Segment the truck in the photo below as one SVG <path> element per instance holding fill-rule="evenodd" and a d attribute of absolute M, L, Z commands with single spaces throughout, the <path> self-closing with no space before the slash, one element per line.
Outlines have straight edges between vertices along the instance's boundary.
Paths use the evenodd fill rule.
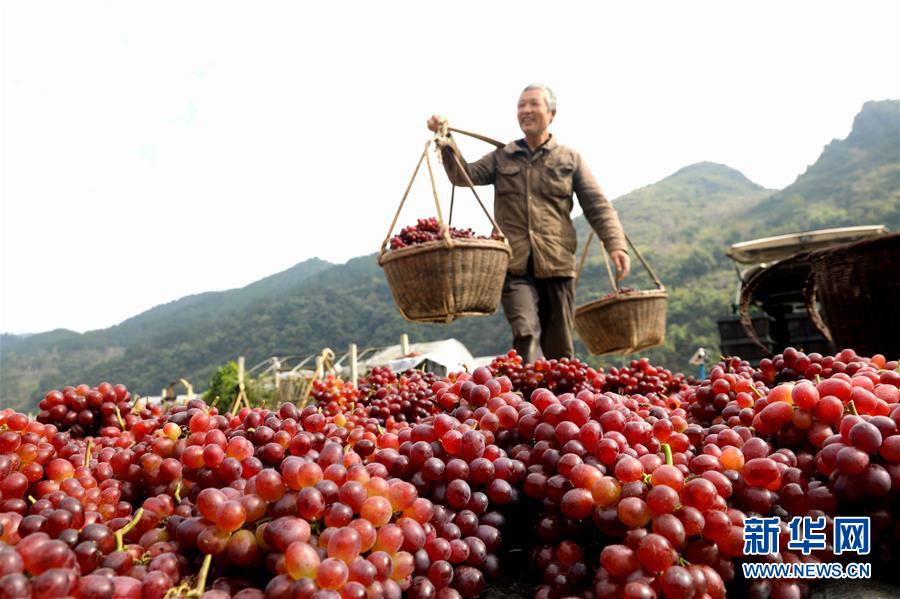
<path fill-rule="evenodd" d="M 738 356 L 753 362 L 781 351 L 790 345 L 806 352 L 830 353 L 836 350 L 815 325 L 807 311 L 804 292 L 811 270 L 811 265 L 803 259 L 804 253 L 890 234 L 885 225 L 865 225 L 817 230 L 773 236 L 736 243 L 725 252 L 734 264 L 737 280 L 731 314 L 717 319 L 721 355 Z M 747 313 L 742 324 L 740 312 L 742 304 Z"/>

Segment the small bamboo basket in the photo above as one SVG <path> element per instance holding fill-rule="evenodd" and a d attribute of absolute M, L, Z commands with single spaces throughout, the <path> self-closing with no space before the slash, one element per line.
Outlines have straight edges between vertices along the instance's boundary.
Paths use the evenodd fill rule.
<path fill-rule="evenodd" d="M 616 293 L 614 297 L 599 299 L 577 307 L 575 311 L 575 330 L 591 354 L 596 355 L 634 353 L 662 344 L 665 339 L 667 296 L 665 288 L 627 235 L 626 240 L 656 285 L 658 289 L 622 293 L 610 267 L 606 249 L 598 238 L 610 282 Z M 585 244 L 576 279 L 576 286 L 581 274 L 594 233 L 592 230 Z"/>
<path fill-rule="evenodd" d="M 476 199 L 493 226 L 498 239 L 451 239 L 449 225 L 444 222 L 428 151 L 432 141 L 428 140 L 381 248 L 378 262 L 383 269 L 397 307 L 403 317 L 411 322 L 424 323 L 449 323 L 459 318 L 494 314 L 498 308 L 511 251 L 508 242 L 474 190 L 474 186 L 457 154 L 453 155 Z M 441 240 L 388 251 L 388 245 L 402 208 L 423 160 L 427 165 L 442 236 Z"/>

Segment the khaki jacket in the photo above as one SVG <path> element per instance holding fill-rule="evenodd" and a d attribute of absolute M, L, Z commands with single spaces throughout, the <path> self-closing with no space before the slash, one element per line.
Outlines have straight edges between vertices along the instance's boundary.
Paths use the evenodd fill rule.
<path fill-rule="evenodd" d="M 574 277 L 577 241 L 570 214 L 573 208 L 573 193 L 577 196 L 586 218 L 602 240 L 608 251 L 627 250 L 624 234 L 616 210 L 604 195 L 592 173 L 576 151 L 561 145 L 552 137 L 531 156 L 527 149 L 514 141 L 486 155 L 477 161 L 467 164 L 461 159 L 474 185 L 495 185 L 494 218 L 511 245 L 512 255 L 508 269 L 511 275 L 525 276 L 529 254 L 533 257 L 534 276 L 538 278 L 561 277 Z M 451 153 L 458 150 L 453 143 L 442 148 L 443 165 L 453 185 L 463 186 L 467 184 Z"/>

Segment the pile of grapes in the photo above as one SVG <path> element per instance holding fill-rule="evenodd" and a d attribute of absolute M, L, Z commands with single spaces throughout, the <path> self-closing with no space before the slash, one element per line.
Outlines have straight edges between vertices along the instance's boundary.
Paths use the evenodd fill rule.
<path fill-rule="evenodd" d="M 418 219 L 416 225 L 403 228 L 399 234 L 392 237 L 390 241 L 390 248 L 394 250 L 419 244 L 442 240 L 443 238 L 439 222 L 435 217 Z M 451 239 L 497 239 L 496 233 L 490 236 L 477 236 L 471 228 L 461 229 L 450 226 L 449 231 Z"/>
<path fill-rule="evenodd" d="M 653 597 L 715 599 L 728 595 L 783 598 L 807 596 L 813 587 L 806 580 L 744 580 L 740 564 L 752 561 L 790 563 L 853 560 L 874 563 L 874 576 L 887 580 L 897 576 L 889 565 L 900 544 L 900 374 L 897 362 L 843 351 L 832 357 L 787 350 L 756 369 L 735 357 L 715 365 L 705 381 L 692 381 L 639 359 L 624 368 L 601 372 L 573 359 L 525 364 L 513 351 L 485 367 L 440 378 L 426 373 L 374 369 L 356 388 L 333 377 L 317 382 L 308 405 L 223 413 L 199 400 L 172 407 L 134 405 L 124 385 L 80 386 L 47 393 L 36 421 L 9 409 L 0 411 L 0 599 L 35 598 L 367 599 L 376 598 L 452 599 L 490 594 L 492 586 L 527 581 L 535 598 Z M 744 522 L 753 515 L 777 519 L 784 540 L 793 516 L 824 518 L 830 531 L 837 516 L 869 516 L 872 523 L 872 554 L 834 556 L 831 545 L 806 554 L 786 546 L 767 556 L 744 555 Z"/>

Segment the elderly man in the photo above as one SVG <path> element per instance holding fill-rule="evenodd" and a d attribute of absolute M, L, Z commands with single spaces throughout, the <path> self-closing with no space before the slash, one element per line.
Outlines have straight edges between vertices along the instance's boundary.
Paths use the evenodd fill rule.
<path fill-rule="evenodd" d="M 518 100 L 517 118 L 524 137 L 492 152 L 471 164 L 461 160 L 474 185 L 495 185 L 495 219 L 510 243 L 513 251 L 503 289 L 502 306 L 513 333 L 513 347 L 528 363 L 542 357 L 557 358 L 573 356 L 574 289 L 576 234 L 570 217 L 573 193 L 577 196 L 586 218 L 602 240 L 621 280 L 629 272 L 630 264 L 624 233 L 615 210 L 603 193 L 593 175 L 577 152 L 559 144 L 548 130 L 556 114 L 556 97 L 546 85 L 534 84 L 525 88 Z M 449 178 L 456 186 L 467 184 L 451 153 L 459 151 L 452 139 L 443 148 L 443 162 Z M 434 114 L 427 122 L 428 129 L 437 132 L 444 130 L 446 119 Z"/>

